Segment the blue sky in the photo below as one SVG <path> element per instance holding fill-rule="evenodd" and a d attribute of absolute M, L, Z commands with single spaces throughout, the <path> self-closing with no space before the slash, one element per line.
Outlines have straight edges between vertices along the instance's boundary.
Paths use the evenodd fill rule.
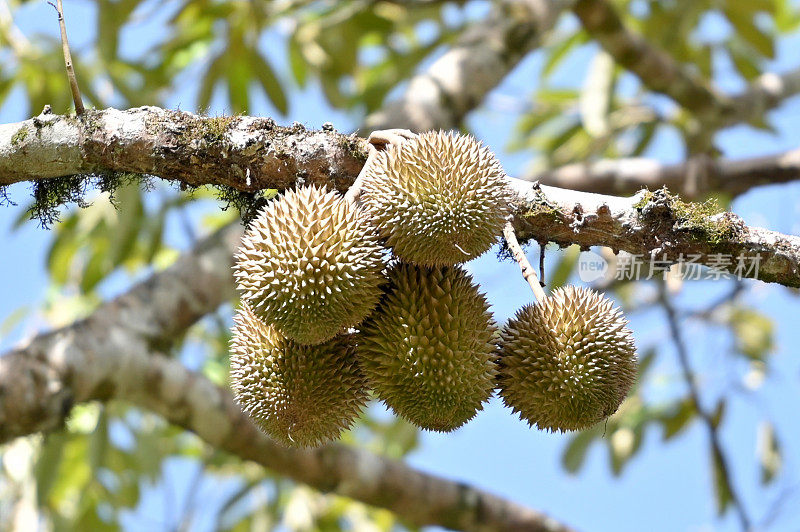
<path fill-rule="evenodd" d="M 594 444 L 582 470 L 575 476 L 564 474 L 559 461 L 568 436 L 547 434 L 529 428 L 495 399 L 471 423 L 452 434 L 423 433 L 421 448 L 408 457 L 409 463 L 427 471 L 471 483 L 546 512 L 583 530 L 739 530 L 732 511 L 719 521 L 715 515 L 707 437 L 698 422 L 677 438 L 663 444 L 659 428 L 648 431 L 641 451 L 618 478 L 612 475 L 604 446 Z M 752 516 L 759 522 L 782 491 L 789 493 L 771 529 L 791 531 L 800 528 L 800 426 L 795 418 L 800 392 L 798 296 L 782 288 L 749 281 L 745 301 L 775 318 L 777 347 L 770 360 L 773 370 L 762 387 L 748 395 L 734 395 L 726 415 L 721 436 L 734 467 L 734 480 Z M 0 207 L 0 230 L 4 252 L 0 273 L 7 280 L 0 303 L 0 323 L 22 305 L 34 309 L 46 299 L 48 281 L 43 261 L 52 234 L 31 223 L 13 232 L 9 229 L 21 208 Z M 531 154 L 511 154 L 505 150 L 517 116 L 497 103 L 505 98 L 526 98 L 542 59 L 536 53 L 524 61 L 489 98 L 487 107 L 467 120 L 475 134 L 496 151 L 510 175 L 522 173 Z M 800 136 L 800 100 L 794 99 L 770 115 L 778 135 L 757 132 L 744 126 L 730 129 L 718 136 L 725 155 L 733 158 L 772 153 L 797 147 Z M 800 183 L 760 188 L 737 199 L 732 209 L 748 222 L 787 233 L 800 234 Z M 689 323 L 686 329 L 706 406 L 730 385 L 736 367 L 727 335 Z M 491 252 L 467 265 L 490 299 L 497 321 L 503 321 L 532 298 L 514 263 L 498 262 Z M 341 131 L 353 129 L 361 118 L 330 109 L 313 83 L 306 90 L 291 92 L 290 116 L 280 118 L 262 96 L 254 98 L 251 114 L 272 115 L 284 123 L 297 121 L 315 129 L 330 121 Z M 760 488 L 756 455 L 756 426 L 765 417 L 775 422 L 784 452 L 784 472 L 772 488 Z M 645 389 L 648 398 L 671 398 L 684 393 L 672 350 L 666 347 Z M 632 316 L 632 325 L 638 346 L 670 345 L 663 315 L 656 310 Z M 69 35 L 77 53 L 94 32 L 94 11 L 91 2 L 68 2 Z M 51 7 L 37 1 L 23 9 L 17 24 L 30 39 L 37 33 L 58 34 Z M 683 308 L 701 307 L 728 288 L 721 283 L 687 283 L 677 303 Z M 130 530 L 148 530 L 154 524 L 143 517 L 148 514 L 162 515 L 163 489 L 156 487 L 147 492 L 140 508 L 126 522 Z M 122 49 L 135 56 L 143 43 L 164 30 L 157 16 L 123 34 Z M 684 157 L 677 139 L 661 134 L 647 155 L 667 162 L 677 161 Z M 556 76 L 556 82 L 566 83 L 581 79 L 593 50 L 589 48 L 567 63 Z M 782 41 L 773 69 L 779 72 L 796 66 L 800 38 L 794 37 Z M 44 325 L 34 313 L 0 341 L 5 349 Z M 20 94 L 13 94 L 0 109 L 0 123 L 27 119 Z M 168 102 L 171 107 L 192 108 L 194 85 L 188 75 Z M 189 480 L 191 467 L 174 463 L 167 472 L 179 493 Z M 279 36 L 271 33 L 261 43 L 279 65 L 286 64 Z M 12 197 L 24 206 L 28 190 L 25 184 L 11 189 Z M 710 19 L 701 30 L 709 35 L 725 30 L 721 22 Z M 106 295 L 124 289 L 124 277 L 102 287 Z M 732 75 L 719 79 L 722 87 L 733 91 L 741 85 Z M 170 240 L 184 246 L 177 222 L 169 225 Z M 219 94 L 213 101 L 211 115 L 227 112 Z M 549 266 L 556 264 L 560 251 L 548 252 Z M 200 521 L 195 529 L 206 530 L 209 523 Z"/>

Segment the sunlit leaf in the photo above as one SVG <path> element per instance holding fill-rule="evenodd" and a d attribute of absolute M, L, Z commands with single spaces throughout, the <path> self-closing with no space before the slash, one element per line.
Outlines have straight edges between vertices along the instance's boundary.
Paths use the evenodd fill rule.
<path fill-rule="evenodd" d="M 562 454 L 562 466 L 569 472 L 574 474 L 580 469 L 584 461 L 590 445 L 598 436 L 595 430 L 587 430 L 574 435 Z"/>
<path fill-rule="evenodd" d="M 692 420 L 696 417 L 697 413 L 691 398 L 687 397 L 672 405 L 672 408 L 663 414 L 661 418 L 661 423 L 664 429 L 663 436 L 663 440 L 668 440 L 679 434 L 686 429 Z"/>
<path fill-rule="evenodd" d="M 273 105 L 274 105 L 282 115 L 288 113 L 288 101 L 277 75 L 267 61 L 258 53 L 249 54 L 250 60 L 250 65 L 256 77 L 268 96 Z"/>
<path fill-rule="evenodd" d="M 782 455 L 781 445 L 775 433 L 774 427 L 771 423 L 763 422 L 758 426 L 757 453 L 761 470 L 761 480 L 762 484 L 766 484 L 770 483 L 774 480 L 781 469 L 783 460 Z"/>
<path fill-rule="evenodd" d="M 711 451 L 712 474 L 716 507 L 719 515 L 722 515 L 732 502 L 733 498 L 728 483 L 728 473 L 722 458 L 713 447 Z"/>
<path fill-rule="evenodd" d="M 736 351 L 753 360 L 761 360 L 774 349 L 774 325 L 772 319 L 751 308 L 737 307 L 731 311 L 728 319 L 733 331 Z"/>

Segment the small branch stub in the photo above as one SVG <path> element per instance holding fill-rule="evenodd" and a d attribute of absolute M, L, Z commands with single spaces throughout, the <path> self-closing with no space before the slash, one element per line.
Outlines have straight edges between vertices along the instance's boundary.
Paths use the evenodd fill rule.
<path fill-rule="evenodd" d="M 55 8 L 58 14 L 58 20 L 60 28 L 60 32 L 66 70 L 75 107 L 76 115 L 81 116 L 85 111 L 73 66 L 67 35 L 63 11 L 62 0 L 57 0 L 57 5 L 52 2 L 47 2 Z"/>

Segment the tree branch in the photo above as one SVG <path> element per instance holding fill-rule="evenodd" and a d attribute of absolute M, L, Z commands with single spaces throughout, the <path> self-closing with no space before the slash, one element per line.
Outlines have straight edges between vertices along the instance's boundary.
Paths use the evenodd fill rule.
<path fill-rule="evenodd" d="M 800 179 L 800 148 L 782 153 L 745 159 L 714 159 L 700 154 L 686 162 L 677 164 L 664 164 L 652 159 L 638 158 L 601 160 L 594 162 L 572 164 L 528 176 L 524 179 L 560 187 L 605 194 L 632 194 L 643 188 L 657 189 L 665 186 L 671 190 L 680 192 L 687 199 L 704 197 L 713 192 L 719 192 L 733 198 L 761 185 L 784 183 Z M 697 183 L 695 187 L 686 187 L 689 182 Z"/>
<path fill-rule="evenodd" d="M 201 117 L 188 113 L 146 107 L 122 111 L 112 109 L 87 113 L 81 118 L 45 115 L 20 123 L 0 126 L 0 185 L 91 172 L 129 172 L 150 174 L 192 185 L 225 185 L 248 192 L 264 189 L 284 189 L 303 184 L 314 183 L 344 190 L 352 183 L 366 160 L 366 140 L 325 131 L 278 127 L 268 118 L 236 117 Z M 631 198 L 578 192 L 509 178 L 509 184 L 516 193 L 514 225 L 520 240 L 554 241 L 560 244 L 600 245 L 657 258 L 677 259 L 680 253 L 699 255 L 699 263 L 715 263 L 714 256 L 720 254 L 759 259 L 758 279 L 794 287 L 800 286 L 800 238 L 746 225 L 733 213 L 710 216 L 661 192 L 646 197 L 641 193 Z M 27 131 L 21 141 L 19 131 Z"/>
<path fill-rule="evenodd" d="M 800 237 L 781 234 L 767 229 L 746 226 L 734 213 L 707 214 L 701 206 L 683 203 L 662 189 L 655 192 L 644 191 L 627 198 L 581 192 L 510 179 L 509 184 L 516 193 L 514 224 L 519 239 L 542 242 L 555 242 L 563 246 L 577 244 L 584 248 L 592 246 L 607 246 L 615 251 L 623 250 L 643 258 L 675 262 L 682 256 L 685 261 L 691 256 L 700 264 L 713 265 L 719 269 L 768 282 L 775 282 L 790 287 L 800 287 Z M 738 257 L 747 264 L 758 263 L 758 271 L 736 272 Z M 719 260 L 722 255 L 732 260 L 724 266 Z"/>
<path fill-rule="evenodd" d="M 424 72 L 413 77 L 400 98 L 387 104 L 383 109 L 367 117 L 365 126 L 368 130 L 398 128 L 404 128 L 419 132 L 437 129 L 450 129 L 458 127 L 465 115 L 479 104 L 488 92 L 495 88 L 523 57 L 541 45 L 543 38 L 552 28 L 561 13 L 571 4 L 573 0 L 504 0 L 497 3 L 488 17 L 465 32 L 451 48 Z"/>
<path fill-rule="evenodd" d="M 171 267 L 134 286 L 129 292 L 100 306 L 88 319 L 37 337 L 26 346 L 0 356 L 0 443 L 38 431 L 55 429 L 62 425 L 72 406 L 89 401 L 123 400 L 159 413 L 169 421 L 191 431 L 214 446 L 323 491 L 331 491 L 391 510 L 406 520 L 417 525 L 434 525 L 463 530 L 503 530 L 568 531 L 567 527 L 542 514 L 471 487 L 414 470 L 401 463 L 362 450 L 335 445 L 307 451 L 283 448 L 263 435 L 235 403 L 229 392 L 162 354 L 191 325 L 232 296 L 231 258 L 242 230 L 231 225 L 206 240 Z"/>
<path fill-rule="evenodd" d="M 615 10 L 606 0 L 577 0 L 573 8 L 584 28 L 614 58 L 616 62 L 637 75 L 649 89 L 668 95 L 686 109 L 697 114 L 705 114 L 710 109 L 729 105 L 724 96 L 711 87 L 704 79 L 673 59 L 668 53 L 652 45 L 643 37 L 628 30 Z"/>
<path fill-rule="evenodd" d="M 666 52 L 652 45 L 643 37 L 628 30 L 611 4 L 606 0 L 577 0 L 573 8 L 584 28 L 618 63 L 638 76 L 645 86 L 670 97 L 683 107 L 697 115 L 705 131 L 712 131 L 738 123 L 751 121 L 762 116 L 764 112 L 776 107 L 785 99 L 800 92 L 800 68 L 781 74 L 765 73 L 740 94 L 732 96 L 722 94 L 701 77 L 684 65 L 677 62 Z"/>
<path fill-rule="evenodd" d="M 734 125 L 738 123 L 751 121 L 760 117 L 766 112 L 777 107 L 786 99 L 800 93 L 800 67 L 780 74 L 774 73 L 766 73 L 762 75 L 746 89 L 741 93 L 730 98 L 731 104 L 729 110 L 721 109 L 716 121 L 723 127 Z"/>
<path fill-rule="evenodd" d="M 141 107 L 122 111 L 111 109 L 96 111 L 88 110 L 80 117 L 46 114 L 15 124 L 0 125 L 0 186 L 24 180 L 36 180 L 79 174 L 118 172 L 155 175 L 192 186 L 208 184 L 225 185 L 244 191 L 290 188 L 299 182 L 325 184 L 345 191 L 367 158 L 366 141 L 354 136 L 345 136 L 332 131 L 311 131 L 298 124 L 291 127 L 278 126 L 271 118 L 233 116 L 211 117 L 153 107 Z"/>
<path fill-rule="evenodd" d="M 736 490 L 732 480 L 731 469 L 724 453 L 718 430 L 718 422 L 714 420 L 713 414 L 705 410 L 702 404 L 699 387 L 695 381 L 695 376 L 689 358 L 689 352 L 680 327 L 676 310 L 667 294 L 665 285 L 662 283 L 659 287 L 659 302 L 665 311 L 672 339 L 678 356 L 683 378 L 687 385 L 692 403 L 697 414 L 706 428 L 709 436 L 715 468 L 719 470 L 720 480 L 736 511 L 743 531 L 750 531 L 752 521 L 747 513 L 744 503 Z"/>
<path fill-rule="evenodd" d="M 514 260 L 518 263 L 523 277 L 530 286 L 535 297 L 539 303 L 543 303 L 547 296 L 543 289 L 542 283 L 539 279 L 534 269 L 528 260 L 522 248 L 517 239 L 512 222 L 507 222 L 503 229 L 503 236 Z"/>

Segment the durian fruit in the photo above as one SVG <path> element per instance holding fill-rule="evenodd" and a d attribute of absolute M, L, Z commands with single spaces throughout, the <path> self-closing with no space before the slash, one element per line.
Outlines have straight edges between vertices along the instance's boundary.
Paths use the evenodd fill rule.
<path fill-rule="evenodd" d="M 341 431 L 350 427 L 367 401 L 368 395 L 365 379 L 357 363 L 354 343 L 349 335 L 339 336 L 325 343 L 312 346 L 298 344 L 258 318 L 244 300 L 234 318 L 233 336 L 230 342 L 231 358 L 231 387 L 237 402 L 265 433 L 286 446 L 314 447 L 338 437 Z"/>
<path fill-rule="evenodd" d="M 530 424 L 549 431 L 568 431 L 585 429 L 606 418 L 615 412 L 634 383 L 637 371 L 636 353 L 632 334 L 622 313 L 609 299 L 590 289 L 568 286 L 556 290 L 548 297 L 534 305 L 528 305 L 520 309 L 501 332 L 499 368 L 499 391 L 505 403 Z"/>
<path fill-rule="evenodd" d="M 383 251 L 377 236 L 360 211 L 336 193 L 312 186 L 307 186 L 294 191 L 287 191 L 280 200 L 269 203 L 252 223 L 237 252 L 234 276 L 243 298 L 249 302 L 255 314 L 287 336 L 303 344 L 320 343 L 361 322 L 376 306 L 381 295 L 380 286 L 383 282 Z"/>
<path fill-rule="evenodd" d="M 379 308 L 364 324 L 358 350 L 358 359 L 376 395 L 399 415 L 421 428 L 438 431 L 452 431 L 473 418 L 492 394 L 495 376 L 494 360 L 496 347 L 493 336 L 496 330 L 486 300 L 468 274 L 459 267 L 428 268 L 399 263 L 389 271 L 390 284 Z"/>
<path fill-rule="evenodd" d="M 400 144 L 393 144 L 378 154 L 365 169 L 361 201 L 396 256 L 403 260 L 424 266 L 441 266 L 462 263 L 478 256 L 490 248 L 500 234 L 509 209 L 509 196 L 502 167 L 491 151 L 473 137 L 442 132 L 427 132 Z"/>

